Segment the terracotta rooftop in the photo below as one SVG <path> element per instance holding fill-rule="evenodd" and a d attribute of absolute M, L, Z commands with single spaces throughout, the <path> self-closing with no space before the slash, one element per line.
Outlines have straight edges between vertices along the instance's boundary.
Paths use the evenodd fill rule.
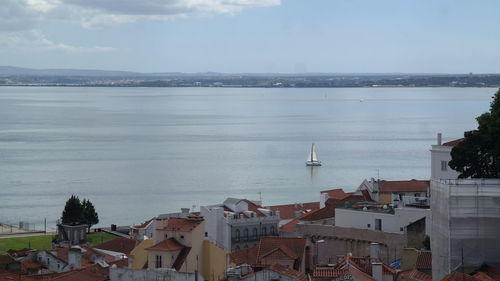
<path fill-rule="evenodd" d="M 229 255 L 231 262 L 237 265 L 245 264 L 252 265 L 256 264 L 257 258 L 258 247 L 256 246 L 254 247 L 253 247 L 237 251 L 230 253 Z"/>
<path fill-rule="evenodd" d="M 333 198 L 333 199 L 342 200 L 351 195 L 353 193 L 347 193 L 342 190 L 344 189 L 334 189 L 330 190 L 325 190 L 320 192 L 320 193 L 325 194 L 325 193 L 328 194 L 328 199 Z"/>
<path fill-rule="evenodd" d="M 263 264 L 262 259 L 269 255 L 271 253 L 278 251 L 288 256 L 296 261 L 295 264 L 294 269 L 298 269 L 304 255 L 305 250 L 305 246 L 306 238 L 296 238 L 274 237 L 262 237 L 259 244 L 257 254 L 257 264 Z"/>
<path fill-rule="evenodd" d="M 98 253 L 93 250 L 93 249 L 86 247 L 80 247 L 85 250 L 85 253 L 83 253 L 82 260 L 82 267 L 86 266 L 91 264 L 92 256 L 100 256 L 105 257 L 106 261 L 110 261 L 110 257 L 104 254 Z M 66 263 L 68 263 L 68 256 L 69 248 L 53 248 L 55 249 L 48 250 L 46 251 L 62 261 Z"/>
<path fill-rule="evenodd" d="M 8 255 L 0 255 L 0 265 L 4 265 L 16 262 L 16 260 Z"/>
<path fill-rule="evenodd" d="M 145 250 L 164 251 L 178 251 L 183 249 L 184 247 L 183 245 L 178 242 L 177 241 L 175 238 L 169 238 L 162 241 L 151 247 L 145 249 Z"/>
<path fill-rule="evenodd" d="M 416 263 L 416 268 L 421 270 L 422 269 L 432 269 L 432 252 L 430 251 L 419 251 L 419 252 Z"/>
<path fill-rule="evenodd" d="M 450 274 L 446 275 L 442 280 L 443 281 L 477 281 L 479 280 L 475 278 L 468 274 L 467 274 L 460 272 L 455 271 Z"/>
<path fill-rule="evenodd" d="M 325 268 L 321 268 L 319 269 L 315 269 L 313 272 L 313 278 L 336 278 L 342 276 L 349 273 L 349 270 L 347 269 L 343 269 Z"/>
<path fill-rule="evenodd" d="M 300 272 L 289 268 L 284 266 L 277 263 L 275 263 L 270 266 L 270 269 L 276 272 L 289 277 L 302 281 L 307 281 L 308 279 L 306 275 Z"/>
<path fill-rule="evenodd" d="M 29 276 L 16 274 L 10 273 L 0 273 L 0 281 L 34 281 L 37 279 L 34 279 Z"/>
<path fill-rule="evenodd" d="M 133 226 L 133 228 L 140 229 L 147 227 L 153 220 L 154 219 L 150 219 L 148 220 L 143 223 L 142 224 Z"/>
<path fill-rule="evenodd" d="M 173 231 L 190 232 L 191 231 L 199 225 L 204 220 L 199 220 L 187 218 L 169 218 L 166 223 L 168 223 L 167 224 L 164 229 L 165 230 L 169 231 Z"/>
<path fill-rule="evenodd" d="M 432 281 L 432 276 L 416 269 L 412 269 L 410 270 L 402 271 L 400 274 L 400 276 L 405 277 L 408 279 L 410 279 L 420 281 Z"/>
<path fill-rule="evenodd" d="M 464 141 L 464 138 L 460 138 L 460 139 L 453 140 L 448 142 L 443 143 L 442 145 L 445 146 L 449 146 L 453 147 Z"/>
<path fill-rule="evenodd" d="M 383 180 L 378 182 L 380 193 L 400 192 L 424 192 L 429 190 L 430 184 L 430 180 L 418 180 L 412 179 L 414 180 L 398 181 L 387 181 Z"/>
<path fill-rule="evenodd" d="M 494 279 L 494 278 L 483 272 L 478 272 L 476 273 L 471 277 L 473 277 L 478 280 L 483 281 L 498 281 Z"/>
<path fill-rule="evenodd" d="M 122 237 L 120 237 L 105 242 L 95 246 L 93 248 L 105 250 L 122 253 L 129 255 L 132 250 L 139 244 L 139 241 L 134 239 Z"/>
<path fill-rule="evenodd" d="M 292 219 L 296 217 L 296 212 L 301 210 L 302 214 L 304 214 L 320 208 L 320 206 L 319 202 L 309 202 L 305 203 L 290 204 L 282 205 L 277 205 L 265 207 L 275 212 L 278 210 L 280 211 L 280 218 L 283 219 Z"/>

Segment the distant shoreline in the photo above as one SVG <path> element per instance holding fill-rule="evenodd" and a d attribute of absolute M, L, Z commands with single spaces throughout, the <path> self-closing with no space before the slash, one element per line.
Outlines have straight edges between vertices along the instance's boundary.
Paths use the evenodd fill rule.
<path fill-rule="evenodd" d="M 69 75 L 37 75 L 0 73 L 0 86 L 73 87 L 193 87 L 249 88 L 406 88 L 429 87 L 454 87 L 459 88 L 482 87 L 500 87 L 500 74 L 437 75 L 356 75 L 254 75 L 183 75 L 161 76 L 143 76 Z"/>

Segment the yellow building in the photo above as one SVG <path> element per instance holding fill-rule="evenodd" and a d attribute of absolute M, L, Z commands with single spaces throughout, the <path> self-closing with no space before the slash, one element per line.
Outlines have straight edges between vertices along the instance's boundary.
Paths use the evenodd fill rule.
<path fill-rule="evenodd" d="M 201 275 L 205 277 L 206 280 L 212 281 L 216 281 L 220 280 L 224 278 L 224 273 L 227 267 L 228 263 L 227 261 L 228 255 L 223 249 L 218 247 L 214 244 L 208 240 L 203 240 L 203 262 Z"/>
<path fill-rule="evenodd" d="M 129 268 L 136 269 L 142 269 L 148 262 L 148 253 L 145 249 L 153 246 L 153 240 L 151 239 L 145 239 L 140 243 L 130 252 L 129 257 Z"/>
<path fill-rule="evenodd" d="M 173 268 L 180 272 L 188 272 L 190 273 L 201 272 L 203 261 L 203 246 L 205 227 L 203 218 L 198 216 L 189 216 L 186 218 L 179 218 L 157 219 L 153 246 L 146 248 L 148 255 L 148 268 Z"/>

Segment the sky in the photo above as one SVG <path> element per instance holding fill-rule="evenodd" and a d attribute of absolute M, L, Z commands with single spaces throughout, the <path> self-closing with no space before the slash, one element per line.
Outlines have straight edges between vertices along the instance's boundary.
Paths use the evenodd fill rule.
<path fill-rule="evenodd" d="M 162 72 L 288 73 L 500 73 L 500 0 L 238 0 L 0 0 L 0 65 L 36 68 L 67 68 Z"/>

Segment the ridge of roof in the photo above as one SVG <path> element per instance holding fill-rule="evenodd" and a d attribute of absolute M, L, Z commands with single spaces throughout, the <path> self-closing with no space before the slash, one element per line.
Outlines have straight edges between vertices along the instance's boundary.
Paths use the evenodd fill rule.
<path fill-rule="evenodd" d="M 457 139 L 443 143 L 442 146 L 448 146 L 453 147 L 457 145 L 465 140 L 465 138 L 460 138 L 458 139 Z"/>
<path fill-rule="evenodd" d="M 175 251 L 182 250 L 185 246 L 181 244 L 174 238 L 170 238 L 163 240 L 156 244 L 152 246 L 145 249 L 145 250 L 162 251 Z"/>

